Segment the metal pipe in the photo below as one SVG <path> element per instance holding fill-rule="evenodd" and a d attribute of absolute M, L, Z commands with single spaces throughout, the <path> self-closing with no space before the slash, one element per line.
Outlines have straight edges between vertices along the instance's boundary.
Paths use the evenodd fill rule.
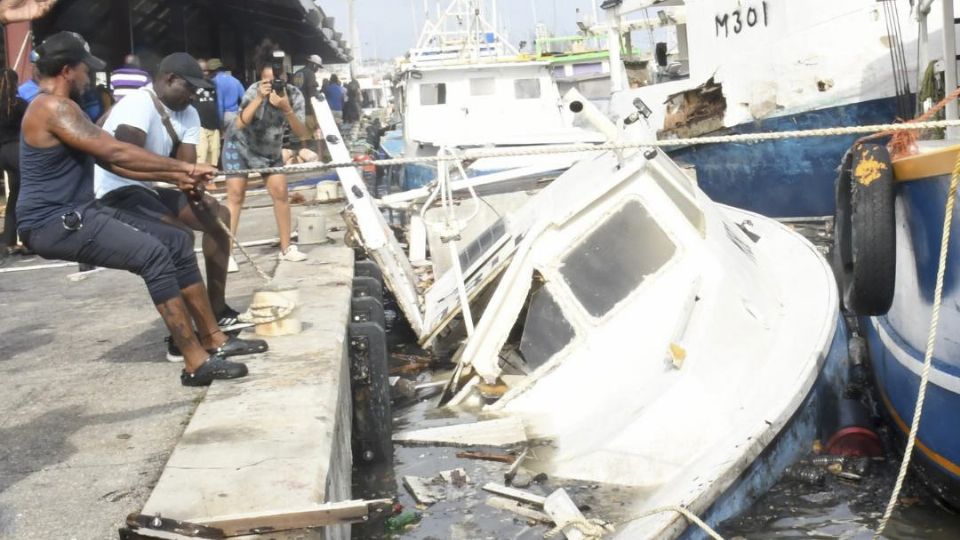
<path fill-rule="evenodd" d="M 608 30 L 607 45 L 609 53 L 609 57 L 611 81 L 611 89 L 613 93 L 619 92 L 625 90 L 625 68 L 623 64 L 621 53 L 621 35 L 620 33 L 621 19 L 618 7 L 607 11 L 607 18 Z"/>

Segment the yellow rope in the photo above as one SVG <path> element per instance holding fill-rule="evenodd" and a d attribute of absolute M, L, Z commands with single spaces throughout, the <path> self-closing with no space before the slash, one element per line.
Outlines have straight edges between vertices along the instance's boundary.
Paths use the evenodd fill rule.
<path fill-rule="evenodd" d="M 904 455 L 894 488 L 874 537 L 875 540 L 880 538 L 888 523 L 896 506 L 910 464 L 920 422 L 932 363 L 940 311 L 942 300 L 942 295 L 955 200 L 956 192 L 960 178 L 960 156 L 958 156 L 951 178 L 947 196 L 939 262 L 938 266 L 932 311 L 927 343 L 915 409 Z"/>

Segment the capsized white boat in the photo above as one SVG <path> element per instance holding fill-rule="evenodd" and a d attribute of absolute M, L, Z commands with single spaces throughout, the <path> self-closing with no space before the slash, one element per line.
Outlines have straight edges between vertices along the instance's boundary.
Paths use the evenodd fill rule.
<path fill-rule="evenodd" d="M 530 227 L 461 353 L 484 383 L 495 384 L 510 380 L 509 391 L 485 411 L 522 418 L 530 438 L 550 440 L 554 449 L 544 466 L 553 476 L 643 488 L 630 513 L 638 515 L 657 507 L 681 505 L 715 523 L 742 511 L 751 494 L 763 493 L 816 436 L 814 389 L 828 360 L 837 365 L 847 352 L 835 284 L 828 264 L 805 239 L 773 220 L 713 203 L 661 152 L 647 151 L 619 161 L 613 153 L 579 163 L 536 196 L 519 213 L 531 216 Z M 621 527 L 624 538 L 673 538 L 688 526 L 681 515 L 667 511 Z M 529 375 L 516 380 L 501 358 L 517 350 Z M 450 403 L 468 406 L 475 389 L 469 383 Z M 824 394 L 837 389 L 839 368 L 821 380 Z"/>
<path fill-rule="evenodd" d="M 452 268 L 425 291 L 418 289 L 411 265 L 353 171 L 340 171 L 361 238 L 417 332 L 428 343 L 460 308 L 469 333 L 460 352 L 461 382 L 448 406 L 478 408 L 490 415 L 522 418 L 528 438 L 543 441 L 553 450 L 539 453 L 542 467 L 556 477 L 636 487 L 620 532 L 624 538 L 675 538 L 687 529 L 686 519 L 672 510 L 632 520 L 658 507 L 684 506 L 714 525 L 739 513 L 774 483 L 788 465 L 805 453 L 818 435 L 818 418 L 839 393 L 845 373 L 846 332 L 838 312 L 838 295 L 830 267 L 809 242 L 775 220 L 713 203 L 663 151 L 648 149 L 604 153 L 583 160 L 491 226 L 460 252 Z M 506 387 L 506 393 L 492 404 L 483 404 L 477 389 L 482 384 Z"/>

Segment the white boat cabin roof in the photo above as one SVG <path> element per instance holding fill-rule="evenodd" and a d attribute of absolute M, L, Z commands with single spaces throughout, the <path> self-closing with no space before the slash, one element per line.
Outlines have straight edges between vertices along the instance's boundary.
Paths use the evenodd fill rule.
<path fill-rule="evenodd" d="M 444 145 L 469 146 L 502 145 L 556 144 L 574 142 L 597 141 L 601 138 L 594 132 L 574 127 L 572 115 L 561 106 L 561 98 L 547 62 L 504 62 L 412 67 L 404 75 L 406 107 L 404 118 L 405 139 L 421 145 L 439 146 Z"/>

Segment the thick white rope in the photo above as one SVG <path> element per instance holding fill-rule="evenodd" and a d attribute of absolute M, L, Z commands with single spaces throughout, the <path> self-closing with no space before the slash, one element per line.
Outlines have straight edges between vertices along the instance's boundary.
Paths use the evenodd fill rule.
<path fill-rule="evenodd" d="M 717 532 L 693 513 L 683 506 L 675 505 L 656 508 L 648 511 L 636 516 L 631 519 L 640 519 L 662 513 L 671 512 L 675 512 L 684 516 L 687 520 L 696 525 L 714 540 L 725 540 Z"/>
<path fill-rule="evenodd" d="M 544 535 L 544 538 L 548 539 L 556 537 L 562 534 L 566 537 L 566 532 L 571 528 L 577 529 L 586 539 L 597 540 L 609 533 L 614 532 L 614 528 L 604 521 L 597 519 L 590 519 L 576 518 L 567 521 L 561 524 L 558 524 Z"/>
<path fill-rule="evenodd" d="M 960 181 L 960 157 L 958 157 L 951 178 L 947 198 L 940 251 L 930 326 L 916 404 L 904 454 L 896 482 L 882 518 L 873 539 L 879 539 L 886 528 L 896 506 L 905 480 L 915 445 L 931 369 L 942 301 L 942 296 L 951 230 L 957 188 Z"/>
<path fill-rule="evenodd" d="M 704 144 L 739 143 L 751 143 L 787 139 L 866 134 L 912 130 L 935 129 L 960 126 L 960 120 L 942 120 L 936 121 L 883 124 L 758 133 L 700 137 L 642 142 L 611 142 L 596 144 L 585 143 L 547 146 L 497 148 L 489 150 L 476 150 L 432 156 L 397 158 L 361 162 L 349 161 L 322 163 L 309 163 L 278 167 L 231 171 L 221 175 L 230 177 L 254 174 L 264 175 L 319 171 L 351 167 L 421 164 L 502 157 L 520 157 L 541 155 L 635 149 L 655 147 L 671 147 Z"/>

